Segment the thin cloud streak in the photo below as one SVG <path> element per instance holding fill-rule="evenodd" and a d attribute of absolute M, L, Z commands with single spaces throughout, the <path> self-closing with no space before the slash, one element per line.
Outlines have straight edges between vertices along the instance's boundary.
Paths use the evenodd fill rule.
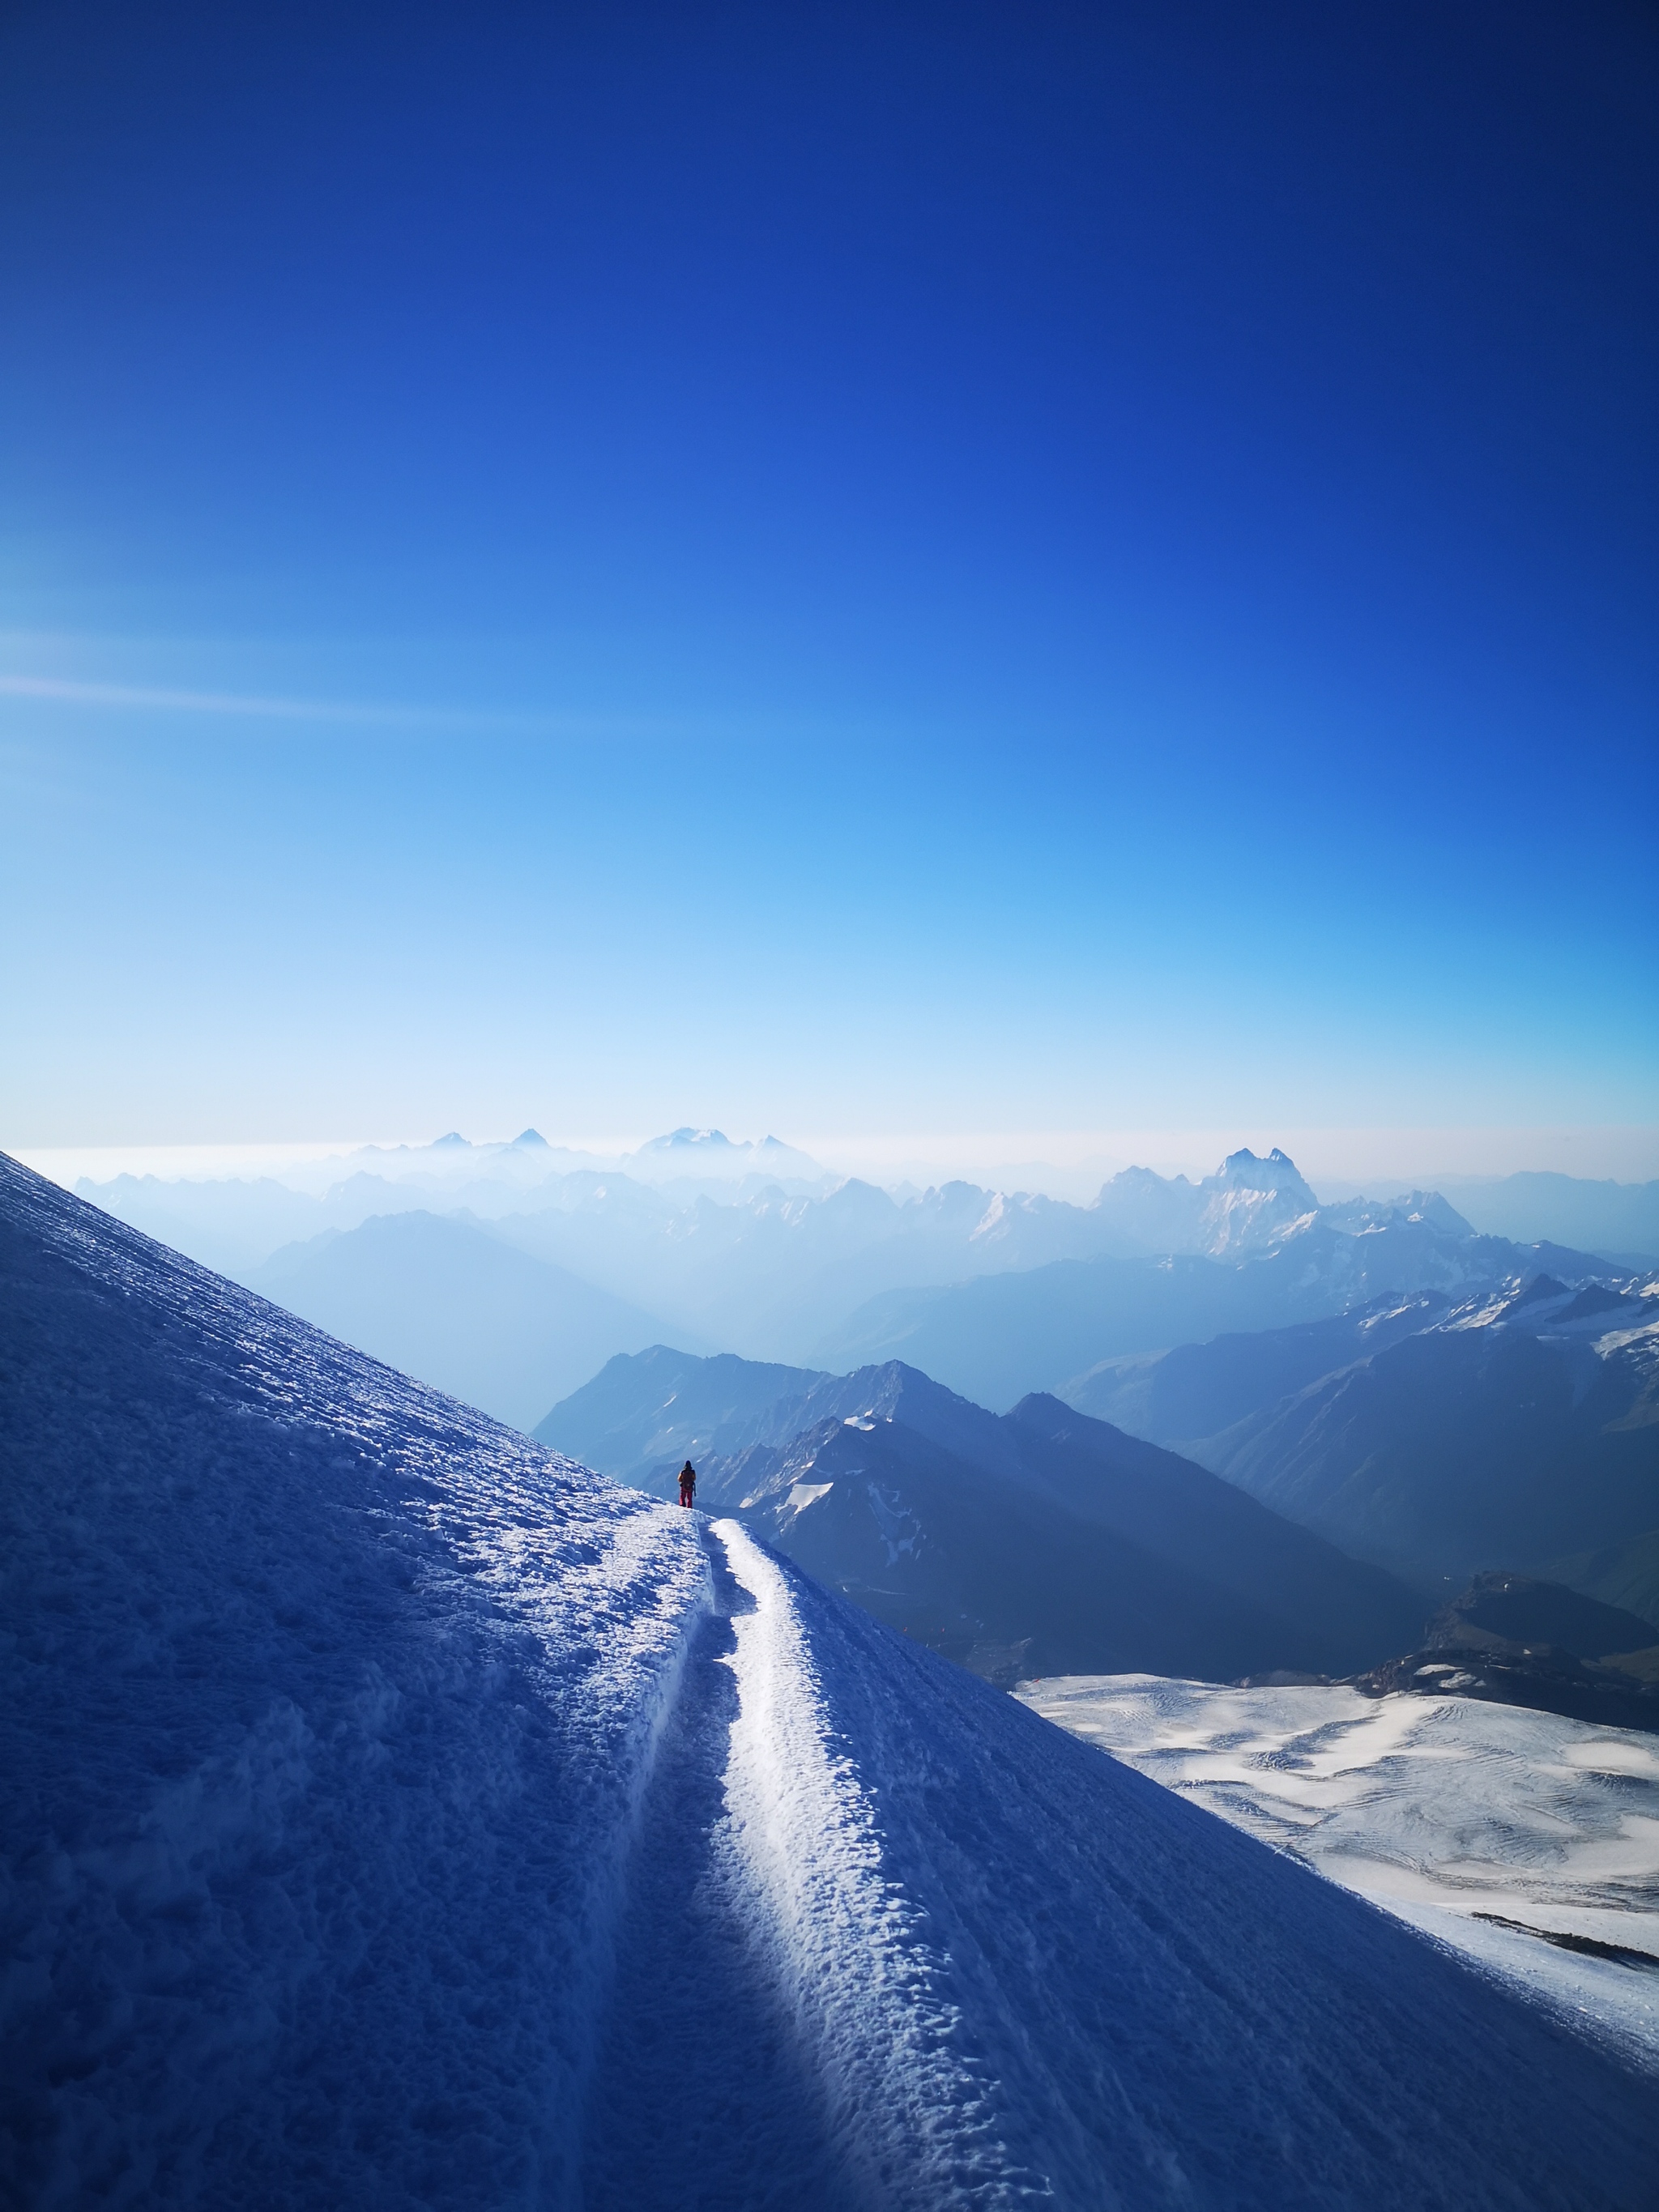
<path fill-rule="evenodd" d="M 347 720 L 380 724 L 432 719 L 432 710 L 88 682 L 27 675 L 0 675 L 0 695 L 119 709 L 179 711 L 300 720 Z"/>
<path fill-rule="evenodd" d="M 21 674 L 0 675 L 0 696 L 124 711 L 176 712 L 253 719 L 441 731 L 491 731 L 507 735 L 581 737 L 665 735 L 674 726 L 659 718 L 626 718 L 513 714 L 473 709 L 434 708 L 398 704 L 333 702 L 92 682 Z"/>

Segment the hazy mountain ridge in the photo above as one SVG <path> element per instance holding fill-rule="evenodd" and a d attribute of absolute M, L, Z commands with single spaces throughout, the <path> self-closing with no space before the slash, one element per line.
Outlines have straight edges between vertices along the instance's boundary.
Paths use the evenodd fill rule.
<path fill-rule="evenodd" d="M 1382 1298 L 1493 1289 L 1550 1269 L 1585 1283 L 1623 1279 L 1595 1255 L 1447 1232 L 1423 1216 L 1366 1207 L 1350 1218 L 1358 1226 L 1335 1227 L 1318 1215 L 1301 1218 L 1264 1249 L 1232 1261 L 1197 1255 L 1059 1262 L 1015 1274 L 986 1275 L 958 1285 L 890 1292 L 873 1300 L 811 1350 L 813 1364 L 843 1367 L 901 1356 L 951 1385 L 1005 1407 L 1031 1390 L 1063 1391 L 1107 1358 L 1200 1341 L 1228 1332 L 1256 1332 L 1325 1319 Z"/>
<path fill-rule="evenodd" d="M 1628 1266 L 1659 1267 L 1659 1181 L 1628 1184 L 1530 1170 L 1500 1178 L 1451 1178 L 1444 1184 L 1466 1217 L 1482 1232 L 1506 1237 L 1520 1242 L 1547 1241 L 1598 1251 Z"/>
<path fill-rule="evenodd" d="M 775 1139 L 736 1146 L 715 1131 L 676 1131 L 617 1164 L 556 1152 L 529 1130 L 508 1146 L 474 1146 L 455 1135 L 431 1146 L 374 1152 L 305 1171 L 316 1188 L 126 1180 L 88 1194 L 126 1218 L 280 1298 L 283 1282 L 307 1284 L 302 1312 L 521 1423 L 536 1419 L 572 1377 L 550 1391 L 544 1352 L 529 1345 L 522 1370 L 436 1364 L 398 1313 L 403 1286 L 383 1285 L 354 1238 L 379 1251 L 390 1234 L 372 1223 L 416 1212 L 459 1222 L 501 1247 L 496 1263 L 475 1247 L 470 1258 L 477 1302 L 503 1308 L 526 1256 L 592 1287 L 591 1315 L 611 1317 L 610 1333 L 580 1332 L 595 1370 L 611 1353 L 665 1338 L 829 1372 L 901 1357 L 972 1395 L 1006 1407 L 1032 1389 L 1062 1389 L 1106 1358 L 1332 1315 L 1387 1292 L 1460 1291 L 1545 1267 L 1581 1278 L 1614 1272 L 1595 1256 L 1482 1237 L 1434 1193 L 1324 1206 L 1285 1155 L 1237 1152 L 1199 1183 L 1131 1168 L 1105 1184 L 1091 1206 L 959 1182 L 898 1197 L 857 1178 L 837 1182 Z M 436 1267 L 427 1267 L 432 1297 L 457 1345 L 472 1326 Z M 309 1207 L 313 1235 L 295 1237 Z"/>
<path fill-rule="evenodd" d="M 591 1373 L 620 1341 L 643 1346 L 664 1333 L 662 1322 L 564 1270 L 503 1243 L 466 1219 L 416 1210 L 379 1216 L 349 1231 L 330 1231 L 302 1245 L 286 1247 L 246 1278 L 249 1287 L 392 1366 L 527 1431 L 546 1402 Z"/>
<path fill-rule="evenodd" d="M 599 1374 L 544 1416 L 532 1433 L 554 1449 L 555 1433 L 570 1437 L 570 1454 L 602 1472 L 665 1498 L 673 1494 L 673 1476 L 687 1457 L 701 1466 L 711 1457 L 731 1458 L 755 1442 L 784 1442 L 804 1424 L 790 1418 L 814 1386 L 830 1379 L 818 1373 L 722 1354 L 708 1358 L 658 1344 L 634 1356 L 616 1354 Z"/>
<path fill-rule="evenodd" d="M 1468 1224 L 1431 1193 L 1323 1206 L 1284 1154 L 1233 1153 L 1215 1175 L 1195 1184 L 1132 1167 L 1110 1179 L 1089 1205 L 958 1181 L 897 1196 L 856 1177 L 836 1177 L 775 1139 L 735 1146 L 717 1132 L 678 1131 L 611 1162 L 553 1148 L 529 1130 L 510 1144 L 473 1146 L 455 1134 L 425 1147 L 373 1148 L 250 1181 L 118 1176 L 102 1185 L 82 1177 L 76 1192 L 150 1233 L 152 1222 L 197 1237 L 218 1234 L 257 1265 L 283 1243 L 397 1210 L 467 1211 L 489 1222 L 526 1215 L 550 1238 L 559 1217 L 614 1216 L 601 1250 L 617 1266 L 617 1240 L 632 1236 L 667 1246 L 722 1231 L 729 1242 L 744 1241 L 741 1216 L 753 1212 L 767 1237 L 804 1229 L 798 1276 L 894 1237 L 921 1247 L 950 1274 L 1041 1265 L 1060 1258 L 1201 1253 L 1218 1257 L 1267 1249 L 1312 1213 L 1346 1230 L 1422 1218 L 1451 1235 L 1470 1235 Z M 570 1252 L 546 1249 L 542 1255 L 570 1265 Z"/>
<path fill-rule="evenodd" d="M 1407 1297 L 1385 1297 L 1341 1314 L 1276 1329 L 1230 1333 L 1159 1351 L 1110 1357 L 1066 1385 L 1060 1395 L 1080 1410 L 1196 1458 L 1204 1465 L 1210 1440 L 1248 1417 L 1438 1319 L 1451 1309 L 1451 1298 L 1443 1291 L 1426 1291 Z"/>
<path fill-rule="evenodd" d="M 657 1310 L 756 1356 L 824 1365 L 846 1364 L 816 1350 L 826 1318 L 850 1316 L 873 1297 L 1102 1255 L 1127 1258 L 1165 1252 L 1243 1255 L 1265 1249 L 1317 1212 L 1317 1200 L 1281 1154 L 1262 1163 L 1243 1152 L 1198 1186 L 1129 1170 L 1104 1187 L 1092 1206 L 955 1182 L 902 1200 L 854 1177 L 817 1196 L 763 1190 L 722 1205 L 704 1194 L 684 1206 L 644 1204 L 615 1179 L 585 1175 L 558 1192 L 556 1205 L 495 1221 L 497 1233 L 634 1298 L 648 1279 Z M 1408 1220 L 1407 1210 L 1391 1206 L 1367 1217 L 1365 1226 Z"/>

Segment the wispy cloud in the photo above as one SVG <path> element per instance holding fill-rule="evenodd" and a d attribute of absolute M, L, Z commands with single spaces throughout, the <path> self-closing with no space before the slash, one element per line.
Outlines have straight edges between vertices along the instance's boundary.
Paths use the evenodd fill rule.
<path fill-rule="evenodd" d="M 575 720 L 380 703 L 352 702 L 83 681 L 27 674 L 0 674 L 0 696 L 116 710 L 182 713 L 292 721 L 437 729 L 486 728 L 524 732 L 577 731 Z"/>

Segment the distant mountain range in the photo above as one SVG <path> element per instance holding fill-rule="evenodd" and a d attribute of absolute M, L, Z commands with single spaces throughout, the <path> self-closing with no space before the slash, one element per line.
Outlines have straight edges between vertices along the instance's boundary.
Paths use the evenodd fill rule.
<path fill-rule="evenodd" d="M 123 1218 L 386 1358 L 517 1424 L 528 1424 L 612 1356 L 663 1340 L 814 1370 L 841 1372 L 899 1358 L 998 1410 L 1039 1390 L 1084 1405 L 1079 1382 L 1106 1362 L 1216 1338 L 1324 1322 L 1389 1298 L 1483 1295 L 1546 1272 L 1565 1283 L 1619 1282 L 1622 1271 L 1594 1252 L 1481 1235 L 1440 1195 L 1423 1191 L 1324 1206 L 1285 1153 L 1237 1152 L 1201 1182 L 1127 1169 L 1087 1206 L 960 1182 L 909 1194 L 830 1177 L 776 1138 L 736 1145 L 717 1130 L 678 1129 L 611 1164 L 556 1149 L 528 1128 L 509 1144 L 475 1146 L 454 1132 L 429 1146 L 374 1148 L 255 1183 L 122 1181 L 84 1192 Z"/>
<path fill-rule="evenodd" d="M 1659 1299 L 1593 1284 L 1576 1288 L 1541 1275 L 1526 1285 L 1455 1302 L 1442 1291 L 1379 1301 L 1340 1317 L 1255 1335 L 1225 1334 L 1150 1358 L 1105 1362 L 1077 1380 L 1065 1394 L 1079 1407 L 1181 1451 L 1347 1550 L 1429 1585 L 1498 1565 L 1551 1573 L 1659 1622 Z"/>
<path fill-rule="evenodd" d="M 1421 1598 L 1388 1576 L 1357 1563 L 1196 1466 L 1040 1396 L 998 1418 L 898 1362 L 839 1377 L 722 1358 L 702 1362 L 659 1346 L 635 1358 L 619 1358 L 538 1425 L 538 1440 L 665 1496 L 684 1457 L 696 1460 L 699 1505 L 738 1512 L 770 1541 L 884 1620 L 996 1681 L 1048 1674 L 1143 1669 L 1218 1680 L 1274 1668 L 1351 1673 L 1416 1641 L 1425 1617 Z"/>
<path fill-rule="evenodd" d="M 1129 1169 L 1107 1183 L 1090 1206 L 956 1182 L 927 1192 L 891 1194 L 855 1179 L 839 1182 L 776 1139 L 735 1146 L 717 1131 L 678 1130 L 608 1164 L 550 1146 L 529 1129 L 509 1145 L 475 1147 L 456 1134 L 422 1148 L 370 1149 L 276 1180 L 172 1182 L 127 1176 L 80 1194 L 190 1255 L 250 1280 L 282 1245 L 410 1210 L 461 1217 L 639 1310 L 662 1316 L 672 1334 L 720 1343 L 746 1356 L 833 1365 L 893 1353 L 929 1293 L 1068 1261 L 1204 1259 L 1230 1268 L 1290 1249 L 1297 1259 L 1281 1275 L 1312 1271 L 1302 1307 L 1215 1289 L 1167 1318 L 1172 1334 L 1087 1349 L 1067 1375 L 1113 1351 L 1180 1341 L 1224 1327 L 1272 1325 L 1353 1303 L 1355 1274 L 1376 1289 L 1446 1288 L 1545 1267 L 1577 1273 L 1608 1264 L 1480 1238 L 1443 1199 L 1423 1193 L 1325 1206 L 1283 1153 L 1238 1152 L 1198 1184 Z M 1356 1267 L 1355 1239 L 1382 1232 L 1387 1245 Z M 872 1303 L 913 1293 L 895 1309 Z"/>
<path fill-rule="evenodd" d="M 1536 1279 L 1459 1301 L 1439 1291 L 1377 1300 L 1347 1315 L 1100 1363 L 1069 1387 L 1073 1411 L 1094 1417 L 1078 1431 L 1122 1456 L 1133 1435 L 1168 1455 L 1153 1463 L 1174 1498 L 1200 1465 L 1282 1516 L 1426 1595 L 1413 1604 L 1426 1618 L 1431 1596 L 1487 1570 L 1549 1577 L 1659 1628 L 1659 1300 L 1634 1291 Z M 956 1459 L 1006 1480 L 1010 1435 L 1029 1441 L 1056 1401 L 1033 1397 L 1001 1422 L 896 1362 L 841 1375 L 725 1358 L 702 1360 L 660 1346 L 612 1364 L 547 1418 L 537 1434 L 606 1471 L 665 1495 L 681 1459 L 692 1456 L 715 1504 L 741 1504 L 774 1540 L 843 1588 L 887 1592 L 912 1626 L 928 1602 L 927 1634 L 960 1657 L 960 1618 L 985 1622 L 983 1666 L 1025 1633 L 978 1573 L 1018 1516 L 994 1500 L 976 1533 L 943 1540 L 983 1486 L 912 1448 L 902 1431 L 919 1434 Z M 1180 1602 L 1158 1599 L 1187 1655 L 1176 1662 L 1107 1577 L 1139 1666 L 1200 1673 L 1231 1664 L 1243 1645 L 1227 1634 L 1200 1647 Z M 1057 1588 L 1089 1552 L 1055 1521 L 1031 1540 L 1066 1553 Z M 912 1522 L 935 1543 L 931 1583 L 902 1545 Z M 1236 1673 L 1301 1666 L 1324 1674 L 1352 1668 L 1282 1656 L 1239 1662 Z M 1195 1552 L 1159 1539 L 1158 1557 L 1187 1571 L 1214 1572 Z M 1115 1671 L 1115 1663 L 1078 1658 L 1070 1642 L 1063 1671 Z M 1025 1673 L 1062 1671 L 1025 1655 Z M 1420 1620 L 1400 1650 L 1419 1650 Z M 1026 1484 L 1020 1514 L 1044 1486 Z M 1115 1533 L 1142 1541 L 1121 1519 Z"/>
<path fill-rule="evenodd" d="M 1010 1407 L 1030 1454 L 1029 1398 L 1048 1399 L 1177 1456 L 1348 1556 L 1435 1594 L 1486 1568 L 1548 1575 L 1659 1622 L 1659 1422 L 1652 1410 L 1653 1333 L 1637 1281 L 1595 1252 L 1481 1234 L 1440 1194 L 1417 1191 L 1324 1206 L 1285 1153 L 1237 1152 L 1200 1182 L 1126 1170 L 1088 1207 L 956 1184 L 909 1197 L 814 1176 L 815 1163 L 774 1140 L 734 1146 L 717 1131 L 678 1130 L 632 1156 L 628 1170 L 557 1152 L 530 1129 L 508 1146 L 439 1145 L 357 1155 L 326 1188 L 131 1183 L 104 1194 L 184 1245 L 291 1233 L 283 1248 L 236 1270 L 253 1287 L 374 1355 L 524 1428 L 558 1405 L 562 1449 L 660 1489 L 664 1467 L 690 1453 L 723 1498 L 729 1470 L 755 1522 L 831 1579 L 877 1594 L 933 1641 L 995 1672 L 1036 1630 L 1022 1590 L 1055 1589 L 1057 1640 L 1042 1671 L 1137 1663 L 1230 1675 L 1280 1667 L 1340 1673 L 1413 1649 L 1421 1620 L 1339 1659 L 1307 1612 L 1285 1611 L 1259 1574 L 1236 1589 L 1180 1547 L 1150 1549 L 1143 1573 L 1120 1581 L 1070 1494 L 1025 1480 L 1021 1558 L 983 1571 L 1006 1530 L 1007 1433 L 982 1426 Z M 920 1370 L 975 1413 L 969 1449 L 921 1418 Z M 878 1396 L 871 1371 L 915 1375 L 880 1431 L 845 1428 Z M 1087 1644 L 1089 1574 L 1133 1635 Z M 884 1498 L 901 1495 L 927 1540 L 914 1558 L 880 1519 Z M 850 1452 L 873 1468 L 862 1484 L 799 1471 L 842 1464 Z M 1118 1560 L 1143 1539 L 1115 1524 Z M 618 1380 L 614 1354 L 647 1361 Z"/>
<path fill-rule="evenodd" d="M 902 1357 L 995 1406 L 1035 1389 L 1063 1393 L 1094 1364 L 1114 1356 L 1204 1340 L 1223 1332 L 1258 1332 L 1338 1316 L 1385 1296 L 1462 1292 L 1521 1282 L 1549 1267 L 1577 1282 L 1614 1278 L 1617 1272 L 1593 1255 L 1476 1236 L 1440 1201 L 1389 1207 L 1360 1203 L 1295 1217 L 1273 1236 L 1261 1216 L 1229 1258 L 1189 1255 L 1060 1262 L 1015 1274 L 985 1275 L 963 1285 L 887 1293 L 866 1304 L 811 1349 L 817 1364 L 831 1368 Z"/>
<path fill-rule="evenodd" d="M 1548 1241 L 1592 1250 L 1636 1268 L 1659 1268 L 1659 1181 L 1634 1185 L 1583 1179 L 1555 1173 L 1528 1171 L 1498 1179 L 1462 1179 L 1447 1184 L 1461 1212 L 1480 1231 L 1523 1242 Z"/>
<path fill-rule="evenodd" d="M 884 1318 L 946 1286 L 1077 1260 L 1211 1254 L 1223 1267 L 1267 1251 L 1292 1228 L 1320 1218 L 1316 1199 L 1281 1153 L 1262 1162 L 1243 1152 L 1197 1186 L 1133 1170 L 1113 1180 L 1091 1207 L 955 1182 L 902 1200 L 854 1179 L 817 1197 L 760 1193 L 724 1206 L 706 1198 L 684 1209 L 617 1178 L 569 1177 L 554 1206 L 497 1221 L 498 1233 L 632 1297 L 648 1274 L 655 1310 L 756 1357 L 832 1367 L 896 1354 L 902 1347 Z M 1458 1242 L 1471 1233 L 1444 1207 L 1447 1227 L 1425 1231 Z M 1362 1206 L 1338 1210 L 1355 1231 L 1370 1218 Z M 1389 1220 L 1420 1219 L 1403 1203 L 1387 1209 Z M 1516 1263 L 1509 1246 L 1489 1266 Z"/>

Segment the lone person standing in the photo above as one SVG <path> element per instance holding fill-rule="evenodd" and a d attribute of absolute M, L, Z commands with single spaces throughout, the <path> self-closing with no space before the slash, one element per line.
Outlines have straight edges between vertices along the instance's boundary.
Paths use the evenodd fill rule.
<path fill-rule="evenodd" d="M 696 1479 L 695 1468 L 688 1459 L 679 1474 L 679 1503 L 682 1508 L 693 1507 Z"/>

